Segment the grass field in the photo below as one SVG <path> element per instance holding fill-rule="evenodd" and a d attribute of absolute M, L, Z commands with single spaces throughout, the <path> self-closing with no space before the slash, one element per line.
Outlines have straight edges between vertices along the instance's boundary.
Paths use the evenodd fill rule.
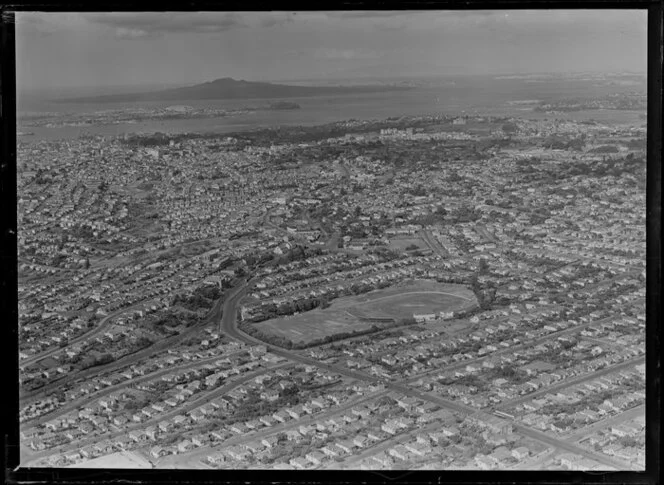
<path fill-rule="evenodd" d="M 255 325 L 263 331 L 283 337 L 295 343 L 315 340 L 339 333 L 366 330 L 372 327 L 370 323 L 362 322 L 354 316 L 344 311 L 333 310 L 329 308 L 324 310 L 315 310 L 294 316 L 270 320 Z"/>
<path fill-rule="evenodd" d="M 436 313 L 441 311 L 458 310 L 463 307 L 465 301 L 458 296 L 443 292 L 409 292 L 399 295 L 385 297 L 356 306 L 349 310 L 351 313 L 359 317 L 374 318 L 404 318 L 411 317 L 415 314 L 423 314 Z"/>
<path fill-rule="evenodd" d="M 48 357 L 38 362 L 39 365 L 45 369 L 52 369 L 58 367 L 60 364 L 56 360 L 51 357 Z"/>
<path fill-rule="evenodd" d="M 389 240 L 389 248 L 395 250 L 405 251 L 407 247 L 413 245 L 418 247 L 418 249 L 430 249 L 423 240 L 419 238 L 395 238 Z"/>
<path fill-rule="evenodd" d="M 295 343 L 306 342 L 341 333 L 367 330 L 373 325 L 380 327 L 389 323 L 379 324 L 360 320 L 364 318 L 386 318 L 401 319 L 411 317 L 415 314 L 437 313 L 443 311 L 455 311 L 472 308 L 477 304 L 474 294 L 467 288 L 460 285 L 442 284 L 426 280 L 414 280 L 381 290 L 377 290 L 367 294 L 334 300 L 329 308 L 322 310 L 318 309 L 298 315 L 261 322 L 256 324 L 261 331 L 283 337 Z"/>

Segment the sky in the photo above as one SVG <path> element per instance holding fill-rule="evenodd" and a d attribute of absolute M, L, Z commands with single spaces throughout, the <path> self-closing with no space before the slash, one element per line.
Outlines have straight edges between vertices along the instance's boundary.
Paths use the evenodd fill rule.
<path fill-rule="evenodd" d="M 20 89 L 95 86 L 193 84 L 225 77 L 255 81 L 282 81 L 304 79 L 332 79 L 382 77 L 563 72 L 646 72 L 647 15 L 644 10 L 498 10 L 490 11 L 224 12 L 124 13 L 48 13 L 24 12 L 16 14 L 17 82 Z"/>

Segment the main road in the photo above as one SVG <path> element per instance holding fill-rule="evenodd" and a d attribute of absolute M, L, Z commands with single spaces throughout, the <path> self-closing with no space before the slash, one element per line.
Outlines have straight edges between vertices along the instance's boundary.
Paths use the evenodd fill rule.
<path fill-rule="evenodd" d="M 104 372 L 109 372 L 136 363 L 142 359 L 151 357 L 166 349 L 170 348 L 196 333 L 206 326 L 213 322 L 220 320 L 231 302 L 239 296 L 244 296 L 247 283 L 243 278 L 237 286 L 221 297 L 215 304 L 206 317 L 199 322 L 176 335 L 164 339 L 144 349 L 121 357 L 107 364 L 92 367 L 75 373 L 71 373 L 51 381 L 46 385 L 31 391 L 22 392 L 20 396 L 20 402 L 22 406 L 34 398 L 47 395 L 76 381 L 85 381 Z M 233 305 L 233 315 L 235 310 Z"/>
<path fill-rule="evenodd" d="M 243 286 L 224 302 L 224 311 L 220 320 L 220 331 L 232 338 L 250 345 L 266 345 L 270 352 L 283 357 L 289 360 L 312 366 L 362 381 L 374 383 L 382 383 L 388 389 L 416 398 L 433 403 L 464 415 L 472 415 L 486 419 L 493 416 L 487 413 L 461 403 L 448 400 L 435 395 L 418 391 L 408 386 L 393 382 L 360 372 L 354 371 L 347 368 L 324 363 L 297 353 L 280 348 L 257 339 L 239 330 L 236 317 L 237 305 L 246 292 L 246 286 Z M 632 469 L 632 464 L 599 453 L 582 448 L 574 444 L 553 437 L 525 426 L 515 421 L 510 421 L 516 431 L 525 436 L 554 447 L 592 460 L 615 469 Z"/>
<path fill-rule="evenodd" d="M 421 231 L 421 235 L 426 244 L 435 252 L 440 256 L 447 259 L 450 255 L 449 251 L 436 239 L 430 231 L 424 229 Z"/>

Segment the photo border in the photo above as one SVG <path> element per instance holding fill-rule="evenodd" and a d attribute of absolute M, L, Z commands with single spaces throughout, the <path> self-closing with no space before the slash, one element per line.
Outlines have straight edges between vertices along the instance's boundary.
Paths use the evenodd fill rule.
<path fill-rule="evenodd" d="M 0 7 L 0 200 L 4 209 L 0 211 L 0 228 L 2 232 L 0 243 L 0 284 L 2 295 L 0 302 L 0 316 L 2 323 L 4 374 L 3 454 L 4 476 L 7 483 L 94 483 L 98 484 L 125 483 L 183 483 L 294 482 L 327 483 L 353 482 L 370 483 L 404 482 L 413 483 L 603 483 L 658 483 L 661 470 L 659 461 L 661 437 L 661 326 L 661 294 L 662 272 L 661 255 L 662 63 L 664 47 L 662 0 L 525 1 L 517 0 L 483 1 L 477 0 L 455 1 L 392 1 L 332 2 L 328 0 L 311 5 L 272 1 L 218 2 L 198 1 L 164 3 L 119 1 L 92 3 L 79 1 L 70 2 L 50 1 L 35 2 L 21 1 Z M 57 12 L 158 11 L 369 10 L 458 10 L 462 9 L 648 9 L 648 79 L 646 221 L 646 472 L 522 471 L 451 471 L 398 471 L 325 470 L 319 471 L 240 470 L 151 470 L 44 468 L 23 468 L 19 467 L 18 369 L 17 210 L 9 209 L 17 207 L 16 166 L 16 71 L 14 12 L 29 11 Z"/>

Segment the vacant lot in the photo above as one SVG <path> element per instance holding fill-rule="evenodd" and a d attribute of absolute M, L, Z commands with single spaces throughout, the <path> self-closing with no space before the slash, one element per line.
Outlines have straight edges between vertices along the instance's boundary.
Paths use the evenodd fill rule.
<path fill-rule="evenodd" d="M 52 369 L 58 367 L 59 365 L 58 361 L 57 361 L 51 357 L 48 357 L 38 362 L 40 366 L 41 366 L 46 369 Z"/>
<path fill-rule="evenodd" d="M 443 311 L 456 311 L 474 307 L 477 303 L 473 292 L 461 285 L 442 284 L 426 280 L 412 280 L 389 288 L 358 296 L 341 298 L 333 301 L 329 308 L 322 310 L 318 309 L 298 315 L 261 322 L 255 325 L 262 331 L 283 337 L 295 343 L 308 342 L 341 333 L 368 330 L 373 324 L 380 328 L 390 324 L 390 322 L 363 321 L 363 318 L 393 319 L 398 320 L 411 317 L 415 314 L 437 313 Z"/>

